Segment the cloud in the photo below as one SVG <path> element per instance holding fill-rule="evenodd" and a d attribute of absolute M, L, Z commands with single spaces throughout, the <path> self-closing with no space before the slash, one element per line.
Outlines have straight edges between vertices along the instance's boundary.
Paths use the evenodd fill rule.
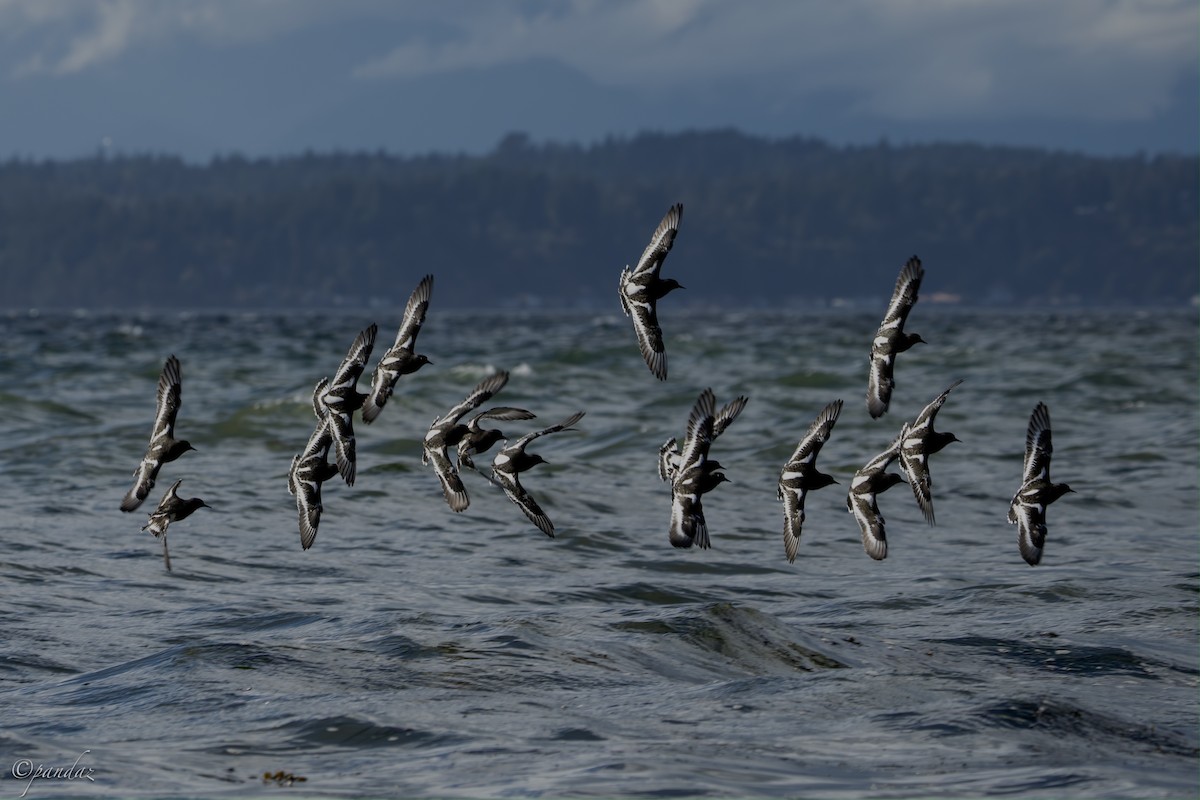
<path fill-rule="evenodd" d="M 74 3 L 69 0 L 0 0 L 0 27 L 6 31 L 5 38 L 10 46 L 35 41 L 32 51 L 10 69 L 14 76 L 23 77 L 44 73 L 66 75 L 82 71 L 119 57 L 142 40 L 149 39 L 157 27 L 154 20 L 159 16 L 133 0 L 102 0 L 92 3 Z"/>
<path fill-rule="evenodd" d="M 751 84 L 781 105 L 803 105 L 808 98 L 833 94 L 854 98 L 855 113 L 894 119 L 984 118 L 1015 115 L 1120 120 L 1148 119 L 1167 104 L 1180 75 L 1197 64 L 1200 7 L 1192 0 L 893 0 L 840 0 L 758 0 L 752 4 L 710 0 L 527 0 L 521 2 L 346 0 L 172 0 L 0 0 L 0 39 L 23 56 L 5 67 L 10 75 L 72 75 L 119 58 L 127 52 L 185 37 L 216 47 L 249 46 L 300 30 L 315 30 L 341 20 L 370 21 L 395 37 L 395 45 L 363 56 L 351 75 L 361 80 L 413 80 L 442 73 L 489 69 L 519 62 L 552 59 L 582 73 L 600 85 L 658 93 L 718 91 Z"/>
<path fill-rule="evenodd" d="M 487 68 L 534 58 L 554 59 L 581 71 L 602 85 L 671 89 L 758 79 L 774 85 L 782 102 L 801 102 L 808 95 L 836 92 L 854 95 L 861 113 L 903 119 L 1021 114 L 1126 119 L 1147 118 L 1166 104 L 1180 73 L 1196 64 L 1198 11 L 1195 2 L 1127 0 L 1100 3 L 1088 0 L 918 0 L 845 0 L 835 3 L 764 0 L 748 5 L 709 0 L 682 2 L 581 2 L 563 14 L 540 9 L 516 15 L 506 6 L 488 5 L 444 20 L 455 33 L 444 41 L 410 39 L 358 66 L 358 77 L 412 79 L 441 72 Z"/>
<path fill-rule="evenodd" d="M 132 0 L 111 0 L 100 4 L 97 13 L 97 25 L 89 31 L 73 40 L 67 53 L 59 62 L 55 71 L 61 74 L 75 72 L 115 57 L 126 50 L 134 33 L 135 8 Z"/>
<path fill-rule="evenodd" d="M 46 74 L 63 76 L 81 72 L 117 59 L 137 48 L 159 46 L 180 38 L 191 38 L 219 47 L 265 40 L 342 15 L 378 6 L 374 0 L 342 0 L 336 4 L 315 0 L 240 0 L 231 3 L 226 0 L 5 0 L 0 0 L 0 40 L 6 43 L 10 51 L 26 51 L 17 63 L 5 65 L 10 75 L 17 78 Z"/>

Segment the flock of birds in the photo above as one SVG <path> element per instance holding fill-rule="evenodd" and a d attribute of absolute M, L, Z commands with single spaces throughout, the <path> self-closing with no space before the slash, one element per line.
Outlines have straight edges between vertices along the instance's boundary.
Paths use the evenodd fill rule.
<path fill-rule="evenodd" d="M 426 275 L 409 297 L 394 343 L 379 360 L 366 393 L 356 388 L 374 347 L 378 330 L 375 323 L 359 333 L 333 377 L 317 382 L 311 400 L 317 423 L 302 453 L 294 456 L 288 474 L 288 491 L 295 497 L 301 546 L 306 550 L 314 544 L 322 513 L 321 484 L 339 475 L 350 486 L 356 477 L 354 412 L 368 425 L 379 417 L 400 378 L 432 362 L 415 348 L 430 302 L 434 276 Z M 519 475 L 546 461 L 525 448 L 541 436 L 572 430 L 586 412 L 580 411 L 554 425 L 530 432 L 513 441 L 490 423 L 535 419 L 529 410 L 504 406 L 477 410 L 504 387 L 509 377 L 503 370 L 480 381 L 464 400 L 433 421 L 422 442 L 422 463 L 433 467 L 448 505 L 455 513 L 467 510 L 470 500 L 459 471 L 478 470 L 473 459 L 504 443 L 492 460 L 490 480 L 547 536 L 554 537 L 554 524 L 522 484 Z M 905 422 L 891 445 L 858 470 L 851 481 L 845 503 L 860 527 L 864 549 L 871 558 L 882 561 L 887 555 L 885 523 L 877 496 L 906 479 L 928 524 L 935 524 L 929 457 L 957 439 L 954 434 L 933 429 L 936 415 L 961 380 L 956 380 L 924 407 L 913 422 Z M 711 446 L 744 409 L 749 399 L 741 395 L 718 410 L 712 389 L 704 389 L 691 410 L 682 444 L 672 437 L 659 448 L 659 477 L 670 485 L 673 500 L 668 541 L 677 548 L 711 547 L 701 499 L 727 479 L 719 461 L 710 457 Z M 625 314 L 632 320 L 643 359 L 656 379 L 667 379 L 667 361 L 656 303 L 681 284 L 659 274 L 677 234 L 684 207 L 677 203 L 667 211 L 635 267 L 622 270 L 618 294 Z M 1066 483 L 1052 483 L 1049 472 L 1052 449 L 1049 410 L 1038 402 L 1028 424 L 1021 485 L 1009 505 L 1008 522 L 1017 525 L 1019 552 L 1029 565 L 1039 564 L 1046 541 L 1046 507 L 1071 489 Z M 872 341 L 866 405 L 872 419 L 886 414 L 894 387 L 895 357 L 924 339 L 903 329 L 925 273 L 916 255 L 901 268 L 887 312 Z M 841 399 L 831 402 L 816 416 L 779 474 L 778 495 L 784 510 L 783 543 L 789 563 L 797 557 L 807 493 L 836 483 L 835 478 L 818 470 L 815 460 L 841 414 Z M 172 354 L 165 363 L 158 382 L 157 410 L 150 442 L 120 509 L 128 513 L 138 508 L 152 490 L 161 467 L 194 447 L 173 435 L 181 400 L 181 362 Z M 166 535 L 168 526 L 209 505 L 199 498 L 181 499 L 177 479 L 143 528 L 162 540 L 165 568 L 171 570 Z M 887 471 L 898 460 L 901 473 Z"/>

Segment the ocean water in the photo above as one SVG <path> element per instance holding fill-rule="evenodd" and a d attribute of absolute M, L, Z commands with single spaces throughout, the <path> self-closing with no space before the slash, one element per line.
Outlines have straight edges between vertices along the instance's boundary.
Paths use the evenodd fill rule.
<path fill-rule="evenodd" d="M 561 315 L 441 312 L 435 298 L 418 347 L 435 363 L 402 381 L 378 422 L 358 428 L 358 483 L 325 483 L 325 514 L 313 549 L 302 551 L 285 471 L 312 431 L 311 387 L 334 371 L 358 330 L 375 320 L 389 344 L 401 311 L 323 314 L 9 314 L 0 316 L 0 748 L 3 797 L 82 795 L 508 797 L 626 796 L 851 797 L 1194 797 L 1200 788 L 1198 323 L 1195 311 L 963 311 L 918 304 L 908 324 L 930 342 L 899 356 L 891 413 L 872 421 L 865 411 L 866 358 L 877 312 L 664 314 L 671 379 L 654 381 L 620 312 Z M 542 438 L 531 448 L 549 460 L 522 479 L 558 526 L 550 540 L 480 475 L 465 475 L 472 506 L 454 515 L 418 455 L 426 426 L 495 368 L 513 373 L 494 403 L 530 408 L 539 419 L 501 426 L 516 435 L 585 409 L 579 431 Z M 882 563 L 867 558 L 844 495 L 853 472 L 890 443 L 904 420 L 960 377 L 937 422 L 962 440 L 932 458 L 937 526 L 927 527 L 906 485 L 880 496 L 891 552 Z M 670 489 L 657 479 L 657 447 L 682 434 L 690 406 L 707 385 L 722 403 L 744 392 L 750 405 L 712 448 L 732 480 L 704 498 L 713 549 L 680 551 L 667 545 Z M 1023 563 L 1005 512 L 1020 479 L 1026 423 L 1038 400 L 1049 404 L 1056 446 L 1051 475 L 1076 489 L 1050 507 L 1046 557 L 1036 569 Z M 841 483 L 810 494 L 798 560 L 785 561 L 777 473 L 818 410 L 837 397 L 847 404 L 818 462 Z M 176 431 L 198 448 L 163 469 L 151 498 L 132 515 L 117 510 L 150 433 L 157 373 L 171 352 L 183 361 L 183 403 Z M 170 528 L 173 572 L 164 570 L 159 543 L 139 528 L 175 479 L 212 505 Z M 28 779 L 39 766 L 57 778 Z"/>

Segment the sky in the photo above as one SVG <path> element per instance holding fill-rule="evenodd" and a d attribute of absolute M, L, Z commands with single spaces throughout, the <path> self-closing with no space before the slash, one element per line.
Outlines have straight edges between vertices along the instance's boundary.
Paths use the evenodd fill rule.
<path fill-rule="evenodd" d="M 587 0 L 505 2 L 370 0 L 0 0 L 0 157 L 70 158 L 108 152 L 177 154 L 196 161 L 236 153 L 252 156 L 364 149 L 401 153 L 488 152 L 507 132 L 524 131 L 535 140 L 589 142 L 646 131 L 728 128 L 770 137 L 811 136 L 836 143 L 972 141 L 1102 154 L 1197 152 L 1200 147 L 1200 4 L 1193 0 Z"/>

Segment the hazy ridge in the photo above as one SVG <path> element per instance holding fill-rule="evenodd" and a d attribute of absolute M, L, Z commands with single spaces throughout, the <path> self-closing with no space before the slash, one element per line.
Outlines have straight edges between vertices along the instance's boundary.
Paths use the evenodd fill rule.
<path fill-rule="evenodd" d="M 197 165 L 169 155 L 96 156 L 72 161 L 10 160 L 0 164 L 0 305 L 8 307 L 215 307 L 284 308 L 399 304 L 421 274 L 438 275 L 437 303 L 450 307 L 526 306 L 608 308 L 621 267 L 637 258 L 662 214 L 673 201 L 686 206 L 681 232 L 665 270 L 689 288 L 670 299 L 679 307 L 694 305 L 793 307 L 837 304 L 887 295 L 900 265 L 914 252 L 926 262 L 925 297 L 939 301 L 999 305 L 1148 305 L 1193 303 L 1200 288 L 1198 158 L 1187 156 L 1104 158 L 1041 150 L 963 145 L 836 147 L 812 138 L 763 139 L 725 130 L 609 139 L 589 146 L 536 143 L 519 133 L 508 136 L 488 155 L 397 156 L 384 153 L 311 153 L 269 160 L 230 155 Z"/>

